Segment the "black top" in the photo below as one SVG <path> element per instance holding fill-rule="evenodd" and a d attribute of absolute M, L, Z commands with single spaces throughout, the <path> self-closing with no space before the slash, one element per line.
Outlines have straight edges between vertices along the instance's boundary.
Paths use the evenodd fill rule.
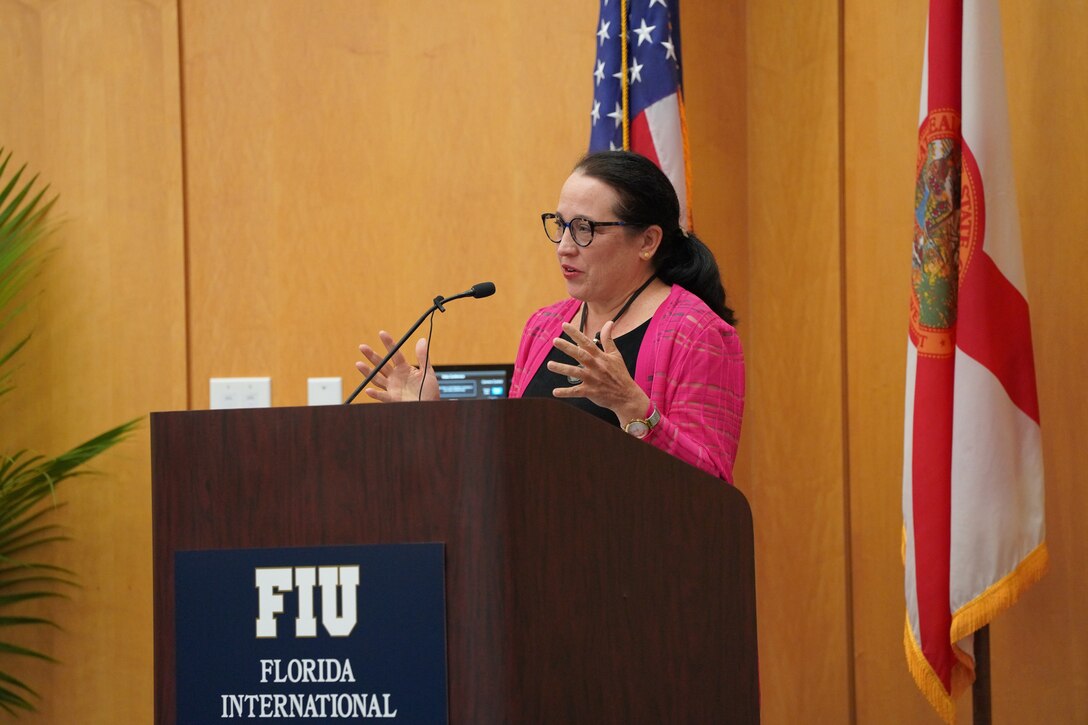
<path fill-rule="evenodd" d="M 552 372 L 546 365 L 550 360 L 570 365 L 577 364 L 572 358 L 553 346 L 548 355 L 525 388 L 522 397 L 553 397 L 552 392 L 555 388 L 572 387 L 572 383 L 563 375 Z M 649 326 L 649 319 L 640 326 L 614 340 L 615 344 L 623 359 L 630 375 L 634 377 L 638 353 Z M 562 400 L 607 422 L 618 427 L 619 421 L 616 415 L 610 409 L 599 406 L 584 397 L 562 398 Z M 564 332 L 560 338 L 571 341 Z"/>

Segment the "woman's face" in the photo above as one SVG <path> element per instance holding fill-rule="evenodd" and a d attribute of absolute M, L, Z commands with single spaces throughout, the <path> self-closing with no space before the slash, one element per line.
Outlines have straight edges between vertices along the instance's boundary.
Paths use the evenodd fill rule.
<path fill-rule="evenodd" d="M 575 245 L 568 228 L 557 246 L 557 257 L 571 297 L 591 303 L 612 306 L 622 303 L 645 279 L 649 271 L 646 261 L 640 258 L 642 247 L 636 236 L 626 227 L 613 226 L 596 228 L 591 244 L 587 248 Z M 557 213 L 567 222 L 578 216 L 594 222 L 619 222 L 614 210 L 619 201 L 616 192 L 604 182 L 575 171 L 565 182 L 560 193 Z"/>

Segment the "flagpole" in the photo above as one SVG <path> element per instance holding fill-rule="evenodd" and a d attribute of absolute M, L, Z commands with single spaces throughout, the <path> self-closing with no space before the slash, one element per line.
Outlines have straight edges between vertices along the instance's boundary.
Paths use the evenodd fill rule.
<path fill-rule="evenodd" d="M 622 150 L 630 150 L 630 123 L 631 119 L 629 101 L 629 60 L 628 37 L 628 9 L 627 0 L 621 0 L 620 7 L 621 31 L 620 35 L 621 59 L 621 76 L 622 126 Z"/>
<path fill-rule="evenodd" d="M 975 679 L 972 688 L 972 703 L 973 725 L 991 725 L 991 694 L 989 628 L 987 624 L 974 633 Z"/>

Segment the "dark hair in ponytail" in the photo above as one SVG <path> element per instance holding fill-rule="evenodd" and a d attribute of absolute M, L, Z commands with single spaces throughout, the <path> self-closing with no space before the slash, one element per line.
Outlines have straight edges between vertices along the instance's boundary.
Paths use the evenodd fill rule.
<path fill-rule="evenodd" d="M 627 151 L 605 151 L 586 155 L 575 167 L 576 171 L 603 182 L 616 191 L 620 201 L 614 211 L 619 219 L 629 224 L 646 227 L 657 224 L 664 232 L 655 259 L 657 276 L 667 284 L 677 284 L 696 295 L 727 323 L 736 325 L 735 313 L 726 304 L 726 295 L 717 263 L 710 249 L 692 234 L 684 232 L 679 223 L 680 208 L 676 192 L 667 176 L 650 160 L 636 153 Z"/>

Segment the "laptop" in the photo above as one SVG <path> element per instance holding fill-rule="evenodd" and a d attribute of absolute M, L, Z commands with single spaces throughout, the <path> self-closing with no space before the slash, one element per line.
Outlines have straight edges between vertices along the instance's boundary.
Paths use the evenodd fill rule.
<path fill-rule="evenodd" d="M 506 398 L 509 392 L 513 366 L 509 364 L 478 364 L 474 365 L 436 365 L 434 369 L 438 381 L 441 398 L 453 400 L 462 399 L 499 399 Z"/>

